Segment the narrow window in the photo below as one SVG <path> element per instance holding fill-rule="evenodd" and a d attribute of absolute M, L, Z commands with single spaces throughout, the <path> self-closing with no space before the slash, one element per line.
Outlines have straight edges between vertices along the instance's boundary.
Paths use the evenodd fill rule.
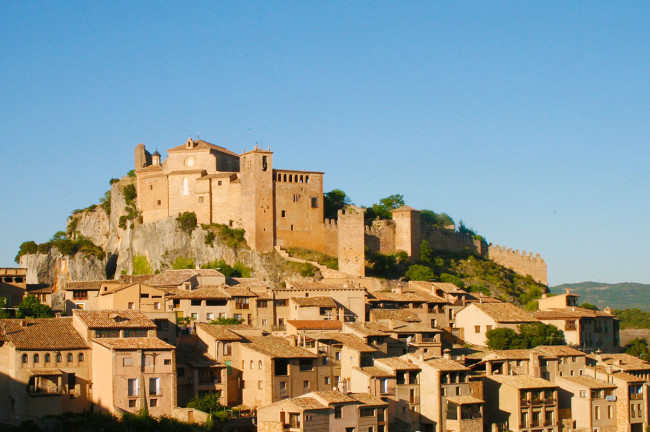
<path fill-rule="evenodd" d="M 204 202 L 204 198 L 203 196 L 199 196 L 198 199 L 198 203 L 202 203 Z"/>
<path fill-rule="evenodd" d="M 263 156 L 262 159 L 262 165 L 263 171 L 267 171 L 268 167 L 267 158 L 267 156 Z"/>
<path fill-rule="evenodd" d="M 281 217 L 284 217 L 282 218 L 286 217 L 286 212 L 287 211 L 283 210 L 281 212 Z"/>
<path fill-rule="evenodd" d="M 318 198 L 316 197 L 311 197 L 311 207 L 314 208 L 318 208 Z"/>
<path fill-rule="evenodd" d="M 37 353 L 33 355 L 33 362 L 35 363 L 39 362 L 39 354 Z"/>
<path fill-rule="evenodd" d="M 79 353 L 78 356 L 78 362 L 83 362 L 84 360 L 84 355 L 83 353 Z"/>
<path fill-rule="evenodd" d="M 129 397 L 138 396 L 139 392 L 138 380 L 137 378 L 135 379 L 128 379 L 128 395 Z"/>
<path fill-rule="evenodd" d="M 23 354 L 22 357 L 22 363 L 27 363 L 28 361 L 28 356 L 27 354 Z"/>
<path fill-rule="evenodd" d="M 73 357 L 72 353 L 68 353 L 67 356 L 67 362 L 73 362 Z"/>
<path fill-rule="evenodd" d="M 188 178 L 184 178 L 183 180 L 182 187 L 182 195 L 186 195 L 185 196 L 189 195 L 189 182 Z"/>
<path fill-rule="evenodd" d="M 44 357 L 44 361 L 47 363 L 49 363 L 51 361 L 51 357 L 49 353 L 46 353 Z"/>

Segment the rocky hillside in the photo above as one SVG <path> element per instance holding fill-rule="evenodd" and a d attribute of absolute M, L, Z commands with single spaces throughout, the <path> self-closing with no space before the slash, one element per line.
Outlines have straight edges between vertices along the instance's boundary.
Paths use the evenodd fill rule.
<path fill-rule="evenodd" d="M 238 262 L 253 270 L 251 275 L 261 278 L 273 285 L 280 284 L 286 276 L 320 278 L 320 270 L 310 265 L 288 261 L 276 253 L 260 253 L 250 250 L 243 241 L 235 245 L 230 240 L 219 235 L 219 230 L 198 226 L 192 230 L 182 230 L 176 218 L 171 217 L 154 223 L 141 224 L 135 208 L 135 195 L 132 177 L 126 176 L 118 181 L 112 181 L 110 195 L 105 205 L 97 205 L 74 213 L 67 221 L 66 232 L 57 233 L 52 241 L 42 244 L 22 245 L 19 260 L 20 266 L 28 269 L 27 283 L 53 283 L 57 272 L 68 270 L 71 280 L 87 280 L 110 279 L 117 275 L 138 273 L 142 269 L 134 268 L 134 264 L 145 262 L 152 273 L 172 268 L 173 264 L 179 261 L 192 262 L 198 266 L 221 259 L 231 266 Z"/>

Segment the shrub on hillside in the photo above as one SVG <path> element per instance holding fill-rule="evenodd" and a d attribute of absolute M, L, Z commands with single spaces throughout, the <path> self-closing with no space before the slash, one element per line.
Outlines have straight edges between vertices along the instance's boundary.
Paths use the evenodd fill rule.
<path fill-rule="evenodd" d="M 197 220 L 195 212 L 187 212 L 180 213 L 176 219 L 180 229 L 185 232 L 189 235 L 191 235 L 193 231 L 197 228 Z"/>
<path fill-rule="evenodd" d="M 133 275 L 147 275 L 153 273 L 150 263 L 146 256 L 142 255 L 135 255 L 132 260 Z"/>

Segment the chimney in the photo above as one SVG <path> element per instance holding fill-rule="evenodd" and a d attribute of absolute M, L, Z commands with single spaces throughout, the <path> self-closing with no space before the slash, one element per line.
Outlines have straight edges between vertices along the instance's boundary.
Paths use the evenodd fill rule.
<path fill-rule="evenodd" d="M 443 350 L 443 358 L 449 360 L 451 360 L 451 350 L 447 348 Z"/>
<path fill-rule="evenodd" d="M 612 311 L 611 307 L 607 306 L 604 310 L 604 312 L 610 315 L 613 315 L 613 311 Z"/>
<path fill-rule="evenodd" d="M 23 320 L 20 321 L 20 324 L 22 328 L 26 328 L 27 326 L 27 321 L 23 319 Z"/>
<path fill-rule="evenodd" d="M 606 373 L 609 375 L 611 375 L 613 372 L 612 366 L 611 365 L 607 365 L 606 368 Z"/>
<path fill-rule="evenodd" d="M 394 328 L 395 324 L 393 319 L 389 319 L 388 324 L 389 331 L 390 330 L 394 330 Z"/>

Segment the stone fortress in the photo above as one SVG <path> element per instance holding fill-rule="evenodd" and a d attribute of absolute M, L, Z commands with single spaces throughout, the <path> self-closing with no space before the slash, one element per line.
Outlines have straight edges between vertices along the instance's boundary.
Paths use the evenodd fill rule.
<path fill-rule="evenodd" d="M 238 154 L 230 150 L 204 141 L 189 139 L 183 144 L 168 150 L 168 157 L 163 160 L 157 150 L 150 154 L 142 143 L 135 147 L 135 166 L 137 198 L 137 208 L 142 214 L 143 223 L 158 221 L 187 211 L 195 213 L 199 224 L 217 223 L 244 229 L 247 242 L 252 249 L 262 252 L 297 247 L 318 251 L 339 258 L 339 271 L 354 276 L 365 276 L 365 248 L 382 253 L 404 251 L 413 259 L 417 259 L 421 241 L 426 240 L 434 250 L 455 252 L 470 251 L 493 260 L 523 275 L 529 275 L 539 282 L 547 285 L 547 266 L 540 256 L 488 244 L 463 233 L 421 224 L 419 211 L 408 206 L 393 210 L 393 220 L 375 220 L 371 226 L 365 226 L 363 208 L 351 206 L 339 212 L 338 220 L 324 219 L 323 172 L 273 168 L 273 151 L 258 148 Z"/>

